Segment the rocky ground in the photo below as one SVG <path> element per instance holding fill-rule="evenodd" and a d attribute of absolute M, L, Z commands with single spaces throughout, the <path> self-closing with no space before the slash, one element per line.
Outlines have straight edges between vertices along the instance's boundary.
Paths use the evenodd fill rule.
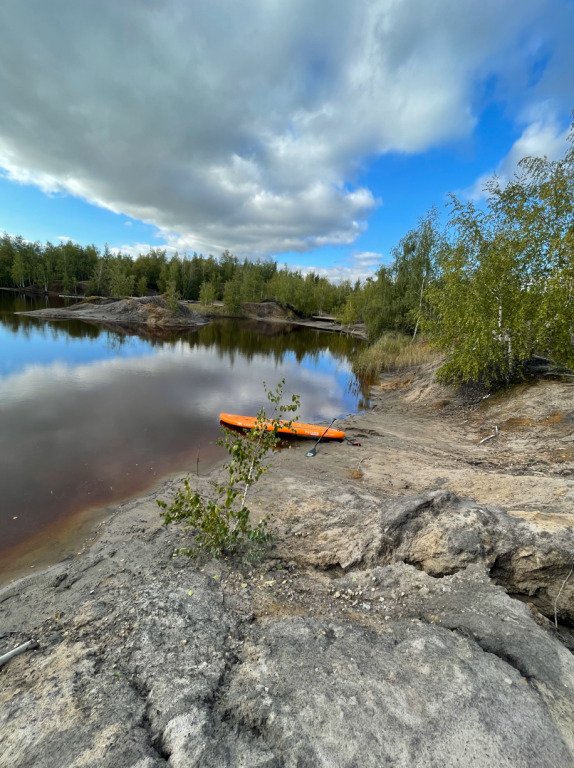
<path fill-rule="evenodd" d="M 258 558 L 203 562 L 171 557 L 182 540 L 181 530 L 161 528 L 155 496 L 168 499 L 181 479 L 169 479 L 153 494 L 124 504 L 79 557 L 5 587 L 0 593 L 2 652 L 34 637 L 40 646 L 11 660 L 0 671 L 0 766 L 95 766 L 151 768 L 162 766 L 298 766 L 574 767 L 574 664 L 571 628 L 574 622 L 574 386 L 551 378 L 490 397 L 482 390 L 459 392 L 434 384 L 431 367 L 384 380 L 373 392 L 374 409 L 347 418 L 344 428 L 363 445 L 320 444 L 315 458 L 305 458 L 308 443 L 297 443 L 273 456 L 273 468 L 252 492 L 250 502 L 256 516 L 271 513 L 275 544 Z M 208 478 L 196 478 L 199 487 L 206 491 Z"/>
<path fill-rule="evenodd" d="M 249 318 L 274 323 L 286 323 L 331 332 L 342 333 L 359 338 L 366 339 L 366 326 L 361 323 L 355 323 L 343 325 L 330 316 L 324 317 L 319 316 L 305 317 L 295 312 L 293 308 L 288 306 L 284 308 L 276 300 L 269 300 L 256 303 L 247 302 L 242 304 L 242 314 Z"/>
<path fill-rule="evenodd" d="M 177 311 L 169 310 L 163 296 L 148 296 L 139 298 L 132 297 L 125 299 L 91 297 L 83 302 L 66 307 L 56 308 L 48 308 L 18 313 L 46 320 L 62 320 L 77 319 L 133 334 L 158 337 L 163 332 L 183 331 L 209 322 L 209 318 L 227 316 L 224 305 L 220 302 L 210 308 L 202 307 L 196 302 L 179 301 Z M 304 318 L 288 307 L 284 308 L 274 299 L 257 303 L 243 303 L 241 315 L 242 319 L 274 324 L 303 326 L 325 331 L 344 333 L 362 339 L 366 338 L 365 326 L 361 324 L 342 325 L 331 320 Z M 198 312 L 199 307 L 203 313 Z"/>
<path fill-rule="evenodd" d="M 169 309 L 164 298 L 160 296 L 121 299 L 93 297 L 83 302 L 66 307 L 56 308 L 49 308 L 19 313 L 47 320 L 63 320 L 76 319 L 110 326 L 116 328 L 127 327 L 131 332 L 139 327 L 147 331 L 161 332 L 162 329 L 186 329 L 207 323 L 207 319 L 183 302 L 179 302 L 179 309 L 175 312 Z"/>

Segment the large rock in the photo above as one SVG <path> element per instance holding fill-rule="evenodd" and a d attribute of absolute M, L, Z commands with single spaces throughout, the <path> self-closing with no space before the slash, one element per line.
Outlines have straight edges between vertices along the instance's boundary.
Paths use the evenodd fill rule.
<path fill-rule="evenodd" d="M 129 505 L 108 527 L 87 555 L 2 590 L 2 645 L 7 648 L 34 636 L 41 648 L 13 659 L 0 671 L 0 767 L 5 768 L 156 768 L 168 764 L 174 768 L 337 766 L 453 767 L 574 768 L 574 661 L 547 620 L 507 594 L 488 577 L 488 557 L 474 556 L 475 564 L 465 561 L 459 547 L 452 551 L 454 574 L 437 576 L 424 571 L 400 560 L 422 552 L 420 535 L 436 516 L 452 514 L 456 532 L 472 512 L 472 502 L 431 494 L 393 506 L 369 496 L 340 490 L 329 515 L 313 517 L 332 529 L 327 539 L 313 543 L 302 518 L 287 517 L 285 525 L 292 533 L 277 544 L 303 562 L 306 553 L 326 565 L 320 553 L 332 548 L 343 558 L 346 548 L 354 553 L 347 570 L 306 568 L 272 579 L 243 563 L 194 563 L 171 557 L 180 532 L 159 528 L 155 503 Z M 295 596 L 295 584 L 308 603 L 276 603 L 274 612 L 263 610 L 261 601 L 268 589 L 279 602 L 281 583 Z M 311 498 L 302 493 L 300 513 Z"/>
<path fill-rule="evenodd" d="M 398 622 L 378 633 L 362 627 L 319 620 L 297 618 L 266 623 L 248 646 L 244 662 L 235 673 L 225 699 L 224 717 L 241 728 L 259 734 L 281 766 L 392 766 L 408 768 L 435 766 L 514 767 L 573 766 L 572 748 L 537 693 L 517 670 L 461 634 L 420 622 Z M 567 677 L 571 686 L 574 666 L 570 660 Z"/>
<path fill-rule="evenodd" d="M 454 573 L 472 563 L 482 563 L 488 568 L 492 579 L 505 587 L 508 592 L 526 597 L 543 613 L 550 616 L 556 611 L 559 618 L 574 622 L 574 579 L 568 579 L 574 560 L 574 518 L 564 515 L 535 516 L 517 511 L 513 514 L 500 509 L 479 504 L 471 499 L 460 499 L 448 491 L 436 491 L 405 499 L 386 505 L 381 510 L 379 521 L 380 531 L 375 545 L 369 552 L 368 559 L 384 563 L 400 561 L 410 563 L 436 577 Z"/>
<path fill-rule="evenodd" d="M 352 599 L 358 597 L 370 620 L 376 626 L 381 617 L 393 627 L 395 621 L 423 622 L 447 629 L 471 640 L 486 653 L 494 656 L 521 675 L 523 684 L 535 694 L 538 702 L 551 716 L 565 743 L 574 753 L 574 657 L 557 639 L 553 625 L 539 613 L 522 602 L 508 597 L 504 589 L 493 584 L 483 565 L 471 565 L 451 576 L 436 579 L 402 562 L 393 565 L 351 572 L 342 578 L 334 580 L 334 589 Z M 509 677 L 501 677 L 499 681 L 503 688 Z"/>
<path fill-rule="evenodd" d="M 224 608 L 222 591 L 214 577 L 184 567 L 184 562 L 170 562 L 171 549 L 163 532 L 143 545 L 139 542 L 138 565 L 134 567 L 134 541 L 117 552 L 105 550 L 98 557 L 79 562 L 53 579 L 43 601 L 53 610 L 38 608 L 38 615 L 30 615 L 27 630 L 40 640 L 40 651 L 13 659 L 3 671 L 0 698 L 0 732 L 2 736 L 0 766 L 14 768 L 80 768 L 120 768 L 136 765 L 140 768 L 165 765 L 168 753 L 175 755 L 171 765 L 201 766 L 256 764 L 262 748 L 247 734 L 239 738 L 212 717 L 213 702 L 236 655 L 239 639 L 237 618 Z M 36 606 L 38 595 L 32 587 L 24 598 Z M 23 599 L 21 590 L 13 600 Z"/>
<path fill-rule="evenodd" d="M 330 486 L 316 479 L 306 482 L 293 478 L 282 484 L 287 496 L 293 495 L 297 501 L 285 503 L 282 512 L 282 537 L 277 549 L 281 554 L 300 563 L 326 569 L 340 568 L 347 570 L 354 567 L 403 562 L 411 564 L 435 577 L 452 574 L 474 563 L 484 564 L 495 582 L 504 586 L 508 592 L 526 598 L 547 616 L 556 617 L 574 623 L 574 575 L 571 571 L 574 560 L 574 516 L 559 514 L 537 514 L 516 510 L 512 513 L 455 496 L 451 491 L 439 490 L 395 500 L 383 500 L 360 488 L 346 488 L 334 495 Z"/>
<path fill-rule="evenodd" d="M 120 328 L 123 326 L 136 328 L 141 327 L 148 329 L 181 329 L 199 326 L 208 323 L 207 319 L 183 302 L 178 302 L 176 312 L 168 308 L 166 300 L 162 296 L 119 299 L 109 298 L 94 298 L 68 307 L 43 309 L 20 313 L 48 320 L 77 319 L 105 324 Z"/>

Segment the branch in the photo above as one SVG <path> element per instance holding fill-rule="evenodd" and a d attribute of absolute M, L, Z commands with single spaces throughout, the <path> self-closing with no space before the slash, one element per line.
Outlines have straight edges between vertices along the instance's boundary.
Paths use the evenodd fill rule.
<path fill-rule="evenodd" d="M 487 436 L 481 440 L 479 441 L 478 445 L 480 445 L 489 440 L 499 435 L 499 431 L 497 426 L 494 427 L 495 431 L 495 432 Z"/>
<path fill-rule="evenodd" d="M 264 436 L 266 435 L 267 430 L 264 425 L 268 420 L 272 423 L 280 420 L 281 411 L 278 403 L 276 403 L 270 416 L 268 418 L 265 413 L 263 415 L 262 422 L 263 428 L 258 438 L 255 446 L 254 453 L 247 477 L 245 481 L 245 486 L 242 499 L 242 507 L 244 507 L 248 491 L 252 483 L 251 478 L 257 460 L 263 458 L 260 454 L 260 446 Z M 275 420 L 274 417 L 277 411 L 279 407 L 279 414 Z M 263 454 L 267 453 L 267 449 Z"/>
<path fill-rule="evenodd" d="M 16 656 L 21 654 L 30 649 L 35 649 L 39 647 L 38 643 L 34 640 L 30 640 L 8 652 L 0 657 L 0 667 L 7 663 L 11 659 Z"/>
<path fill-rule="evenodd" d="M 557 606 L 558 600 L 562 591 L 564 587 L 568 581 L 574 570 L 574 565 L 573 565 L 567 577 L 563 582 L 557 595 L 554 604 L 554 611 L 555 627 L 558 628 L 557 615 Z"/>

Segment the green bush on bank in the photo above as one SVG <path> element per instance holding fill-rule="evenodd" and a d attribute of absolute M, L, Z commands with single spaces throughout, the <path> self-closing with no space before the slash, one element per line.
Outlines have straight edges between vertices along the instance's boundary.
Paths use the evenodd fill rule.
<path fill-rule="evenodd" d="M 253 527 L 250 520 L 250 511 L 246 503 L 249 490 L 270 467 L 264 458 L 279 442 L 277 431 L 280 421 L 286 421 L 290 425 L 292 419 L 285 419 L 286 414 L 295 414 L 299 407 L 300 399 L 298 395 L 293 394 L 288 404 L 281 404 L 286 379 L 282 379 L 275 390 L 270 390 L 263 381 L 266 396 L 273 408 L 271 415 L 267 416 L 263 407 L 258 413 L 255 428 L 244 435 L 225 428 L 218 443 L 225 447 L 232 460 L 223 466 L 225 478 L 222 482 L 210 481 L 213 493 L 206 498 L 193 488 L 189 475 L 170 504 L 158 499 L 157 504 L 162 510 L 161 515 L 166 526 L 172 523 L 183 523 L 185 529 L 190 531 L 195 542 L 195 547 L 182 547 L 175 553 L 190 556 L 196 553 L 207 553 L 218 558 L 225 552 L 236 552 L 246 544 L 261 545 L 271 538 L 267 529 L 269 517 L 265 517 Z M 271 424 L 272 429 L 268 430 L 266 424 Z"/>

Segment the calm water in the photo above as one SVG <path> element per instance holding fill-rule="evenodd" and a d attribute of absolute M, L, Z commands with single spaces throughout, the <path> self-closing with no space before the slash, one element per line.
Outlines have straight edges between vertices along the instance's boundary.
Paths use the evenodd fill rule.
<path fill-rule="evenodd" d="M 301 394 L 300 421 L 325 421 L 360 409 L 366 402 L 349 368 L 349 354 L 361 343 L 338 335 L 266 324 L 222 320 L 185 334 L 159 339 L 141 339 L 78 321 L 49 322 L 13 314 L 17 311 L 47 306 L 45 300 L 30 300 L 0 290 L 0 574 L 14 571 L 14 563 L 38 564 L 47 548 L 64 555 L 71 530 L 94 523 L 105 507 L 152 487 L 163 475 L 188 470 L 204 472 L 223 455 L 220 448 L 211 444 L 219 435 L 219 412 L 254 414 L 266 403 L 262 381 L 273 387 L 284 377 L 287 391 Z"/>

